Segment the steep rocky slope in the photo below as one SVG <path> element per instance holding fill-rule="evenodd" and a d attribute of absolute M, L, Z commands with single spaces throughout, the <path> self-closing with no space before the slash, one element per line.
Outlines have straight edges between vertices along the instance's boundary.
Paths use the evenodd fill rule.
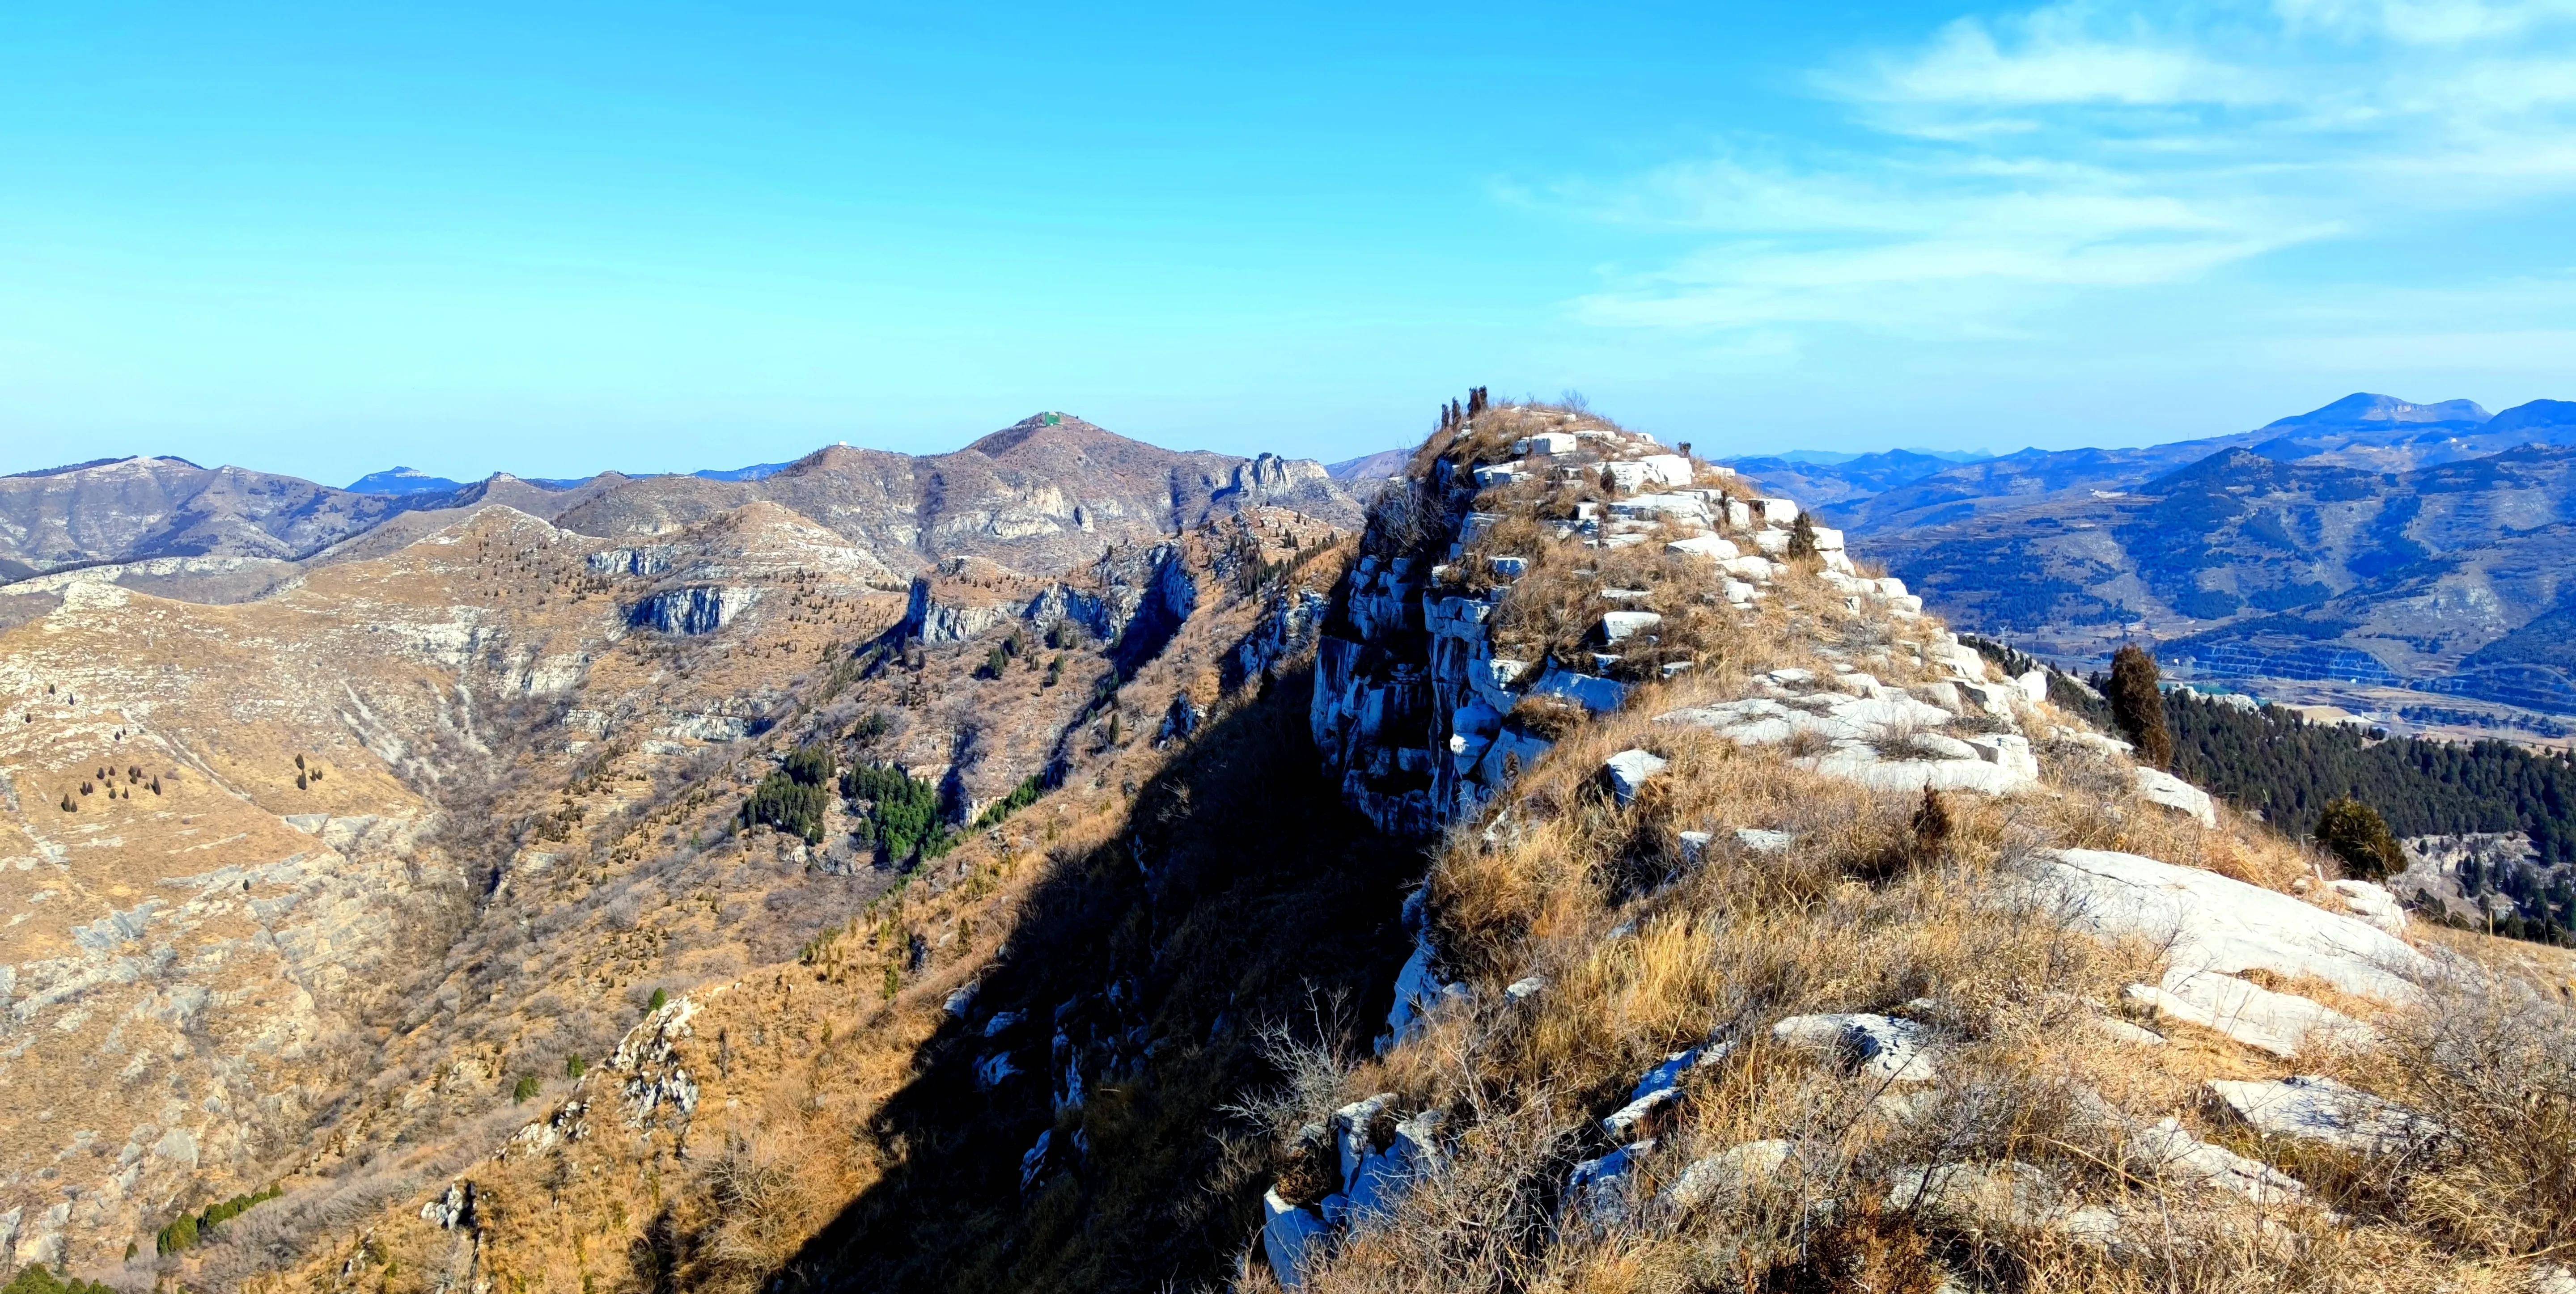
<path fill-rule="evenodd" d="M 2556 1256 L 2576 1222 L 2563 1120 L 2576 1091 L 2576 1018 L 2566 1006 L 2567 961 L 2410 926 L 2385 889 L 2350 879 L 2053 708 L 2043 674 L 2013 680 L 1822 551 L 1755 570 L 1717 547 L 1786 550 L 1789 533 L 1722 512 L 1622 499 L 1658 528 L 1581 525 L 1595 459 L 1645 461 L 1652 448 L 1605 438 L 1565 461 L 1509 446 L 1509 421 L 1434 443 L 1415 507 L 1456 525 L 1373 527 L 1370 539 L 1430 533 L 1377 582 L 1364 556 L 1318 673 L 1356 659 L 1359 686 L 1318 692 L 1318 734 L 1369 730 L 1341 761 L 1355 805 L 1443 840 L 1407 923 L 1416 940 L 1372 1049 L 1314 1035 L 1266 1113 L 1280 1156 L 1245 1285 L 1322 1289 L 2560 1288 Z M 1587 701 L 1591 722 L 1545 719 L 1548 696 Z M 1692 606 L 1717 613 L 1715 629 L 1675 621 Z M 1518 774 L 1491 779 L 1489 759 L 1507 749 Z"/>

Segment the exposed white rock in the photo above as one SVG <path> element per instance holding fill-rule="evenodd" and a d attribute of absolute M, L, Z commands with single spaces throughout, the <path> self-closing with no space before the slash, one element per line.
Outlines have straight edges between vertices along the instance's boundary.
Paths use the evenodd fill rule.
<path fill-rule="evenodd" d="M 1658 1198 L 1660 1204 L 1676 1209 L 1695 1208 L 1778 1176 L 1793 1158 L 1793 1146 L 1786 1140 L 1768 1139 L 1744 1143 L 1690 1163 Z"/>
<path fill-rule="evenodd" d="M 1338 1228 L 1359 1229 L 1385 1219 L 1412 1178 L 1432 1165 L 1437 1156 L 1436 1135 L 1440 1117 L 1437 1111 L 1426 1110 L 1392 1125 L 1392 1135 L 1383 1147 L 1376 1145 L 1376 1131 L 1396 1097 L 1383 1094 L 1339 1109 L 1332 1119 L 1332 1132 L 1339 1154 L 1342 1188 L 1323 1203 L 1325 1221 Z"/>
<path fill-rule="evenodd" d="M 2038 760 L 2027 739 L 2017 734 L 1986 734 L 1969 738 L 1966 743 L 1978 757 L 2018 777 L 2036 782 L 2041 774 Z"/>
<path fill-rule="evenodd" d="M 1575 703 L 1594 713 L 1612 712 L 1624 706 L 1628 689 L 1626 684 L 1610 679 L 1568 671 L 1551 663 L 1548 672 L 1529 689 L 1531 695 L 1558 697 Z"/>
<path fill-rule="evenodd" d="M 2174 1119 L 2167 1118 L 2131 1133 L 2126 1146 L 2132 1161 L 2149 1174 L 2225 1191 L 2260 1204 L 2284 1204 L 2300 1200 L 2306 1193 L 2303 1184 L 2266 1164 L 2240 1156 L 2194 1137 Z"/>
<path fill-rule="evenodd" d="M 1263 1204 L 1265 1219 L 1263 1234 L 1264 1249 L 1274 1276 L 1282 1287 L 1293 1290 L 1300 1287 L 1311 1252 L 1320 1257 L 1320 1242 L 1328 1240 L 1329 1232 L 1324 1219 L 1309 1210 L 1288 1204 L 1274 1189 L 1265 1193 Z"/>
<path fill-rule="evenodd" d="M 2124 755 L 2133 753 L 2134 747 L 2128 742 L 2085 728 L 2053 726 L 2048 735 L 2053 739 L 2087 747 L 2101 753 Z"/>
<path fill-rule="evenodd" d="M 2123 993 L 2131 1002 L 2285 1058 L 2311 1046 L 2362 1046 L 2376 1037 L 2368 1025 L 2304 997 L 2272 991 L 2230 975 L 2210 971 L 2190 972 L 2167 970 L 2163 986 L 2131 985 Z"/>
<path fill-rule="evenodd" d="M 1646 782 L 1666 768 L 1669 762 L 1645 750 L 1632 748 L 1613 755 L 1604 763 L 1604 772 L 1609 781 L 1618 804 L 1624 807 L 1633 801 Z"/>
<path fill-rule="evenodd" d="M 1020 1189 L 1024 1195 L 1035 1187 L 1044 1170 L 1047 1154 L 1051 1145 L 1053 1128 L 1041 1132 L 1035 1143 L 1022 1157 L 1020 1168 Z"/>
<path fill-rule="evenodd" d="M 1692 1071 L 1720 1063 L 1731 1049 L 1727 1043 L 1714 1043 L 1672 1054 L 1643 1077 L 1634 1088 L 1627 1104 L 1602 1120 L 1602 1129 L 1617 1141 L 1627 1141 L 1657 1112 L 1679 1099 L 1682 1081 Z"/>
<path fill-rule="evenodd" d="M 1577 1164 L 1570 1176 L 1564 1196 L 1573 1216 L 1597 1222 L 1609 1222 L 1624 1217 L 1634 1203 L 1636 1170 L 1657 1143 L 1651 1138 L 1620 1147 L 1598 1158 Z"/>
<path fill-rule="evenodd" d="M 1714 562 L 1733 559 L 1742 555 L 1740 549 L 1733 543 L 1716 535 L 1701 535 L 1668 542 L 1665 550 L 1674 555 L 1699 558 Z"/>
<path fill-rule="evenodd" d="M 1766 697 L 1754 697 L 1707 706 L 1679 709 L 1657 716 L 1656 722 L 1709 728 L 1740 745 L 1777 744 L 1804 730 L 1829 739 L 1875 741 L 1948 724 L 1951 714 L 1900 692 L 1879 697 L 1827 695 L 1796 699 L 1796 705 Z"/>
<path fill-rule="evenodd" d="M 1382 1054 L 1408 1038 L 1421 1024 L 1425 1015 L 1441 1002 L 1465 995 L 1466 986 L 1444 982 L 1433 969 L 1433 953 L 1429 944 L 1418 937 L 1414 951 L 1400 971 L 1395 988 L 1395 999 L 1388 1016 L 1388 1032 L 1378 1040 L 1377 1050 Z"/>
<path fill-rule="evenodd" d="M 1507 986 L 1504 992 L 1507 1000 L 1516 1002 L 1528 1000 L 1546 989 L 1550 983 L 1545 976 L 1531 975 L 1520 979 Z"/>
<path fill-rule="evenodd" d="M 2137 937 L 2166 945 L 2171 973 L 2262 971 L 2320 979 L 2346 991 L 2404 1004 L 2418 997 L 2417 983 L 2433 974 L 2431 962 L 2404 942 L 2357 918 L 2331 913 L 2297 899 L 2196 868 L 2181 867 L 2132 854 L 2092 850 L 2042 850 L 2033 892 L 2061 907 L 2078 927 L 2109 936 Z"/>
<path fill-rule="evenodd" d="M 2406 916 L 2394 893 L 2382 886 L 2365 880 L 2343 879 L 2332 882 L 2329 887 L 2343 902 L 2346 908 L 2356 917 L 2392 934 L 2403 934 L 2406 927 Z"/>
<path fill-rule="evenodd" d="M 1776 854 L 1785 852 L 1796 840 L 1796 834 L 1784 831 L 1752 828 L 1738 828 L 1734 834 L 1739 843 L 1749 851 L 1759 854 Z"/>
<path fill-rule="evenodd" d="M 1889 1209 L 1929 1214 L 1969 1228 L 2001 1231 L 2055 1229 L 2079 1211 L 2048 1172 L 2032 1164 L 2008 1161 L 2000 1163 L 1948 1163 L 1905 1166 L 1895 1172 L 1887 1200 Z M 2089 1233 L 2100 1230 L 2100 1220 L 2087 1216 L 2076 1223 L 2076 1230 Z"/>
<path fill-rule="evenodd" d="M 2215 827 L 2217 820 L 2212 799 L 2205 791 L 2164 771 L 2142 765 L 2135 770 L 2136 786 L 2141 797 L 2151 802 L 2183 812 L 2197 819 L 2206 827 Z"/>
<path fill-rule="evenodd" d="M 1636 611 L 1616 611 L 1603 614 L 1600 621 L 1600 632 L 1604 641 L 1612 644 L 1621 643 L 1638 634 L 1652 631 L 1662 624 L 1663 617 L 1659 613 Z"/>
<path fill-rule="evenodd" d="M 2163 1046 L 2168 1041 L 2162 1034 L 2114 1016 L 2100 1015 L 2091 1018 L 2091 1025 L 2098 1032 L 2115 1041 L 2148 1046 Z"/>
<path fill-rule="evenodd" d="M 1965 753 L 1950 759 L 1886 759 L 1869 743 L 1845 739 L 1825 753 L 1796 761 L 1818 773 L 1853 781 L 1883 794 L 1914 795 L 1926 791 L 1971 791 L 1999 797 L 2029 788 L 2035 776 L 1976 758 L 1974 751 L 1957 742 Z"/>
<path fill-rule="evenodd" d="M 2048 698 L 2048 672 L 2045 667 L 2036 667 L 2014 678 L 2013 682 L 2025 701 L 2034 705 L 2046 702 Z"/>
<path fill-rule="evenodd" d="M 700 1009 L 692 998 L 682 997 L 667 1001 L 626 1034 L 608 1062 L 610 1070 L 629 1075 L 620 1088 L 627 1125 L 642 1128 L 661 1110 L 671 1109 L 681 1121 L 693 1115 L 699 1093 L 696 1082 L 678 1062 L 678 1044 L 692 1035 L 691 1022 Z"/>
<path fill-rule="evenodd" d="M 475 1187 L 470 1181 L 453 1181 L 447 1190 L 424 1205 L 418 1215 L 443 1230 L 472 1225 L 474 1219 Z"/>
<path fill-rule="evenodd" d="M 971 982 L 954 990 L 943 1002 L 943 1012 L 952 1019 L 964 1020 L 970 1012 L 979 986 Z"/>
<path fill-rule="evenodd" d="M 976 1080 L 979 1090 L 990 1090 L 1020 1072 L 1007 1052 L 990 1055 L 980 1062 L 976 1069 Z"/>
<path fill-rule="evenodd" d="M 2211 1080 L 2205 1086 L 2221 1107 L 2259 1133 L 2317 1141 L 2345 1151 L 2373 1155 L 2404 1151 L 2447 1136 L 2440 1124 L 2388 1101 L 2324 1076 L 2296 1076 L 2280 1081 Z"/>
<path fill-rule="evenodd" d="M 1863 1075 L 1885 1082 L 1931 1082 L 1938 1074 L 1930 1029 L 1918 1022 L 1871 1013 L 1799 1015 L 1775 1023 L 1771 1032 L 1777 1040 L 1856 1066 Z"/>

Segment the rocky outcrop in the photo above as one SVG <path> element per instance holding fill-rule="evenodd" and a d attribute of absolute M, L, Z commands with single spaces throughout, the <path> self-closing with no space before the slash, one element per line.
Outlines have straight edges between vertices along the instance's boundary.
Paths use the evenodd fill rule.
<path fill-rule="evenodd" d="M 1006 626 L 1024 625 L 1040 633 L 1068 624 L 1093 639 L 1119 644 L 1122 657 L 1142 658 L 1158 650 L 1197 607 L 1197 588 L 1179 544 L 1167 543 L 1146 547 L 1108 550 L 1078 579 L 1039 581 L 979 559 L 957 558 L 912 581 L 906 613 L 895 634 L 901 639 L 931 645 L 964 641 Z"/>
<path fill-rule="evenodd" d="M 610 1072 L 624 1076 L 619 1088 L 627 1126 L 647 1130 L 660 1121 L 682 1128 L 696 1109 L 699 1087 L 680 1061 L 679 1046 L 693 1034 L 690 1023 L 700 1009 L 692 999 L 684 997 L 667 1001 L 626 1034 L 608 1063 Z"/>
<path fill-rule="evenodd" d="M 762 590 L 744 587 L 695 586 L 668 590 L 647 596 L 636 604 L 629 613 L 629 624 L 669 634 L 700 635 L 713 633 L 732 621 L 746 608 L 758 600 Z"/>

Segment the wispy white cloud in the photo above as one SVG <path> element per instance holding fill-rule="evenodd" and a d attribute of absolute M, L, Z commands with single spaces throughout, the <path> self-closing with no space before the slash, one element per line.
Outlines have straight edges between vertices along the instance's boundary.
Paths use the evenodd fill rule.
<path fill-rule="evenodd" d="M 2385 237 L 2432 216 L 2499 209 L 2576 194 L 2576 0 L 2452 4 L 2417 0 L 2277 0 L 2275 7 L 2174 10 L 2077 0 L 2022 13 L 1958 18 L 1917 47 L 1858 54 L 1813 81 L 1876 140 L 1828 154 L 1746 144 L 1609 183 L 1562 183 L 1542 198 L 1599 221 L 1700 238 L 1698 247 L 1653 268 L 1624 270 L 1576 305 L 1577 317 L 1598 324 L 1708 330 L 1855 326 L 1898 333 L 2020 334 L 2038 314 L 2090 296 L 2209 279 L 2293 247 L 2341 237 Z"/>

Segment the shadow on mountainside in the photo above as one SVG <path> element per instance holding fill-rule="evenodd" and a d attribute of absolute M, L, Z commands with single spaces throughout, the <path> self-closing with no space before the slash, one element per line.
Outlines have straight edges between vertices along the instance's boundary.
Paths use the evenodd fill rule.
<path fill-rule="evenodd" d="M 1314 752 L 1306 721 L 1313 674 L 1304 668 L 1274 683 L 1254 702 L 1217 719 L 1138 792 L 1126 828 L 1113 843 L 1059 857 L 1022 907 L 963 1019 L 952 1018 L 916 1053 L 913 1078 L 864 1131 L 887 1167 L 885 1178 L 854 1200 L 764 1284 L 771 1290 L 1144 1290 L 1222 1280 L 1259 1223 L 1259 1195 L 1270 1179 L 1267 1133 L 1230 1125 L 1219 1108 L 1277 1080 L 1259 1045 L 1262 1025 L 1316 1019 L 1312 1004 L 1343 994 L 1336 1045 L 1363 1049 L 1409 946 L 1400 924 L 1401 899 L 1424 865 L 1422 846 L 1389 839 L 1341 803 Z M 1251 1134 L 1257 1154 L 1230 1153 L 1218 1133 Z"/>

